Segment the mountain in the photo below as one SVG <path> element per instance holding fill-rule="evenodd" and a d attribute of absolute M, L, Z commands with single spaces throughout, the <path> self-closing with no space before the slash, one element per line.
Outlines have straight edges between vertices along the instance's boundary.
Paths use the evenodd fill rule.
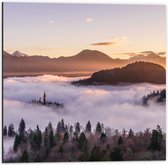
<path fill-rule="evenodd" d="M 81 51 L 81 52 L 74 56 L 69 57 L 72 59 L 73 57 L 73 61 L 75 58 L 76 60 L 89 61 L 96 61 L 94 60 L 101 62 L 99 61 L 103 62 L 107 62 L 112 59 L 112 58 L 105 54 L 99 51 L 95 50 L 88 50 L 88 49 Z"/>
<path fill-rule="evenodd" d="M 133 62 L 138 61 L 149 61 L 155 63 L 157 63 L 163 66 L 165 66 L 165 58 L 159 56 L 152 59 L 152 57 L 144 56 L 143 57 L 143 58 L 136 57 L 128 59 L 114 59 L 107 55 L 99 51 L 95 50 L 90 50 L 86 49 L 75 55 L 66 57 L 52 58 L 45 56 L 36 55 L 30 56 L 21 52 L 17 51 L 16 51 L 12 54 L 10 54 L 4 51 L 3 54 L 3 64 L 4 76 L 28 75 L 53 74 L 61 73 L 65 72 L 69 73 L 70 72 L 74 72 L 72 73 L 78 72 L 86 74 L 87 73 L 90 75 L 94 72 L 105 69 L 112 68 L 121 67 Z"/>
<path fill-rule="evenodd" d="M 119 65 L 124 65 L 124 61 L 122 60 L 115 60 L 109 56 L 99 51 L 95 50 L 84 50 L 82 51 L 76 55 L 68 57 L 60 57 L 55 60 L 59 63 L 56 65 L 60 65 L 64 67 L 64 70 L 69 71 L 81 71 L 92 72 L 97 71 L 101 69 L 105 69 L 113 67 L 117 67 Z"/>
<path fill-rule="evenodd" d="M 166 57 L 162 57 L 152 52 L 148 53 L 147 55 L 139 54 L 133 57 L 130 57 L 129 60 L 131 62 L 141 61 L 148 62 L 156 63 L 164 67 L 166 67 Z"/>
<path fill-rule="evenodd" d="M 18 51 L 15 51 L 12 55 L 12 56 L 23 57 L 28 56 L 28 55 Z"/>
<path fill-rule="evenodd" d="M 5 76 L 11 75 L 28 75 L 32 72 L 32 75 L 37 74 L 54 74 L 60 72 L 89 72 L 90 74 L 101 69 L 104 69 L 114 67 L 120 65 L 120 61 L 123 63 L 120 59 L 116 64 L 116 61 L 107 55 L 101 52 L 94 50 L 85 50 L 83 51 L 82 51 L 76 55 L 67 57 L 51 58 L 50 58 L 46 56 L 39 56 L 35 55 L 31 56 L 16 56 L 12 55 L 6 56 L 6 52 L 2 53 L 4 54 L 3 62 L 4 62 L 3 70 L 4 69 Z"/>
<path fill-rule="evenodd" d="M 126 83 L 145 83 L 164 84 L 166 83 L 166 73 L 165 69 L 161 66 L 157 64 L 146 62 L 136 62 L 126 65 L 125 67 L 112 69 L 107 70 L 103 70 L 93 73 L 91 77 L 87 79 L 81 80 L 74 82 L 73 83 L 73 84 L 86 85 L 112 85 Z"/>

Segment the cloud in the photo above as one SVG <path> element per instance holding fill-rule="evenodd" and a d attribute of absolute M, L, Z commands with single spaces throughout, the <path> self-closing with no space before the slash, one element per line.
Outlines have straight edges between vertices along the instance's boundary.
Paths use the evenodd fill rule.
<path fill-rule="evenodd" d="M 49 20 L 48 23 L 49 24 L 53 24 L 56 23 L 52 20 Z"/>
<path fill-rule="evenodd" d="M 107 46 L 117 44 L 114 42 L 96 42 L 98 43 L 93 43 L 90 45 L 95 46 Z"/>
<path fill-rule="evenodd" d="M 85 22 L 90 23 L 94 21 L 94 18 L 90 17 L 89 17 L 85 19 Z"/>
<path fill-rule="evenodd" d="M 116 45 L 115 46 L 121 45 L 127 43 L 128 39 L 128 37 L 124 36 L 117 37 L 116 35 L 116 37 L 112 37 L 111 36 L 110 41 L 106 42 L 108 41 L 102 42 L 91 43 L 90 45 L 95 46 L 107 46 L 114 45 L 112 46 Z"/>
<path fill-rule="evenodd" d="M 142 105 L 141 100 L 142 97 L 152 91 L 165 88 L 165 85 L 144 84 L 146 83 L 139 84 L 120 86 L 83 86 L 77 87 L 70 84 L 71 81 L 81 79 L 81 77 L 73 78 L 62 77 L 50 75 L 42 75 L 44 76 L 32 77 L 22 77 L 4 78 L 4 98 L 3 102 L 4 104 L 3 113 L 4 125 L 14 124 L 16 131 L 17 129 L 21 118 L 24 118 L 26 125 L 26 130 L 30 129 L 35 129 L 37 124 L 44 131 L 46 125 L 51 121 L 54 128 L 56 128 L 58 122 L 63 118 L 66 124 L 70 124 L 74 125 L 78 120 L 82 125 L 82 130 L 89 119 L 94 129 L 97 122 L 104 123 L 105 128 L 108 127 L 121 130 L 124 128 L 127 130 L 131 128 L 135 131 L 144 130 L 148 128 L 154 129 L 158 123 L 165 132 L 166 122 L 166 110 L 165 105 L 160 105 L 152 103 L 147 107 Z M 64 108 L 56 109 L 54 110 L 48 107 L 29 104 L 32 99 L 37 99 L 42 97 L 44 91 L 46 92 L 48 100 L 60 102 L 64 104 Z M 8 139 L 4 141 L 5 152 L 7 153 L 13 143 L 13 140 Z"/>
<path fill-rule="evenodd" d="M 25 119 L 27 129 L 31 127 L 33 130 L 38 123 L 40 127 L 43 130 L 50 120 L 53 124 L 54 128 L 56 127 L 58 121 L 64 118 L 65 122 L 68 123 L 73 124 L 78 121 L 84 126 L 88 120 L 90 120 L 94 128 L 96 124 L 99 121 L 107 127 L 122 129 L 124 127 L 127 129 L 131 128 L 135 130 L 143 130 L 148 127 L 153 129 L 159 123 L 165 131 L 165 106 L 162 105 L 152 104 L 148 107 L 142 106 L 141 102 L 141 98 L 145 95 L 154 90 L 161 89 L 165 88 L 165 85 L 139 84 L 124 86 L 85 86 L 77 87 L 70 84 L 70 81 L 76 80 L 82 78 L 69 78 L 47 75 L 35 77 L 6 78 L 4 81 L 4 124 L 14 123 L 16 129 L 17 128 L 21 118 Z M 41 98 L 45 89 L 47 96 L 48 100 L 64 103 L 64 108 L 62 109 L 53 110 L 47 107 L 41 106 L 36 106 L 28 103 L 33 99 Z"/>

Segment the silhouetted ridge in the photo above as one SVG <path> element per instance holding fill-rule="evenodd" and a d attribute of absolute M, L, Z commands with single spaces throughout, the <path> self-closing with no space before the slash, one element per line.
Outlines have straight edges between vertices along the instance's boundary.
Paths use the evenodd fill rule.
<path fill-rule="evenodd" d="M 165 69 L 161 66 L 157 64 L 146 62 L 134 62 L 136 63 L 129 64 L 126 66 L 122 68 L 118 68 L 106 70 L 103 70 L 93 73 L 91 77 L 87 79 L 83 80 L 80 80 L 76 82 L 72 82 L 75 84 L 91 85 L 96 84 L 100 85 L 101 84 L 110 84 L 129 83 L 142 83 L 144 82 L 158 84 L 165 84 L 166 78 L 166 74 Z"/>
<path fill-rule="evenodd" d="M 66 72 L 81 72 L 86 73 L 86 71 L 90 75 L 94 72 L 105 69 L 113 68 L 122 67 L 130 63 L 132 63 L 136 61 L 140 61 L 151 62 L 156 63 L 160 65 L 165 66 L 165 57 L 160 57 L 159 55 L 155 56 L 154 53 L 146 56 L 142 55 L 142 56 L 139 55 L 129 59 L 120 59 L 118 58 L 114 59 L 107 55 L 99 51 L 95 50 L 90 50 L 86 49 L 73 56 L 65 56 L 67 57 L 62 56 L 58 58 L 51 58 L 47 56 L 41 55 L 34 55 L 30 56 L 21 52 L 17 51 L 15 51 L 12 55 L 4 51 L 3 54 L 3 66 L 4 76 L 8 76 L 8 75 L 12 76 L 23 75 L 25 76 L 31 74 L 39 75 L 44 74 L 50 74 Z"/>

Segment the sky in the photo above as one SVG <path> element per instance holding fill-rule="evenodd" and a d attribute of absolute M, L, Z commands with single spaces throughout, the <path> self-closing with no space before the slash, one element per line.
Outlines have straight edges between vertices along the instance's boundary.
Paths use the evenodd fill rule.
<path fill-rule="evenodd" d="M 3 25 L 4 29 L 3 31 L 4 35 L 4 48 L 7 52 L 12 53 L 17 50 L 30 55 L 46 55 L 51 57 L 68 56 L 74 55 L 85 49 L 98 50 L 103 52 L 109 55 L 113 58 L 127 58 L 130 56 L 126 53 L 134 53 L 145 51 L 163 52 L 166 51 L 166 6 L 162 5 L 136 5 L 92 4 L 70 4 L 48 3 L 4 3 L 4 11 L 3 15 L 4 19 Z"/>

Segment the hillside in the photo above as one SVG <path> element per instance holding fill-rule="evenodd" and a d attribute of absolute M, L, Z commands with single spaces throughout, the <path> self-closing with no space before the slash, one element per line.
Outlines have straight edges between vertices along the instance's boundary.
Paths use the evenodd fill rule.
<path fill-rule="evenodd" d="M 88 85 L 102 85 L 107 84 L 111 85 L 125 83 L 145 83 L 143 82 L 158 84 L 165 84 L 166 80 L 166 73 L 165 69 L 161 66 L 157 64 L 146 62 L 134 62 L 136 63 L 129 64 L 126 66 L 121 68 L 117 68 L 108 70 L 103 70 L 93 73 L 91 77 L 87 79 L 81 80 L 74 82 L 73 83 L 73 84 Z"/>

